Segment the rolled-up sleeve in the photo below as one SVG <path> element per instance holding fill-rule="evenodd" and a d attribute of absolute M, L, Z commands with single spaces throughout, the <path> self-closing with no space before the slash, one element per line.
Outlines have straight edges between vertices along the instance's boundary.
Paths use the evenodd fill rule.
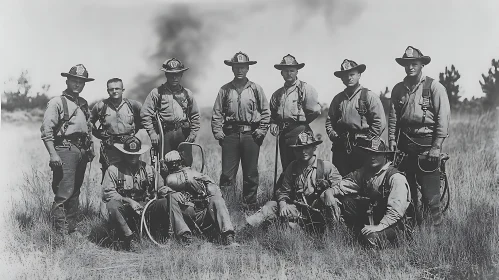
<path fill-rule="evenodd" d="M 337 118 L 335 115 L 335 111 L 338 106 L 335 101 L 335 98 L 333 98 L 329 107 L 325 125 L 327 136 L 331 135 L 331 133 L 335 131 L 334 126 L 336 124 Z"/>
<path fill-rule="evenodd" d="M 433 104 L 435 112 L 434 118 L 435 126 L 435 136 L 438 138 L 444 138 L 448 137 L 449 125 L 451 111 L 450 110 L 450 106 L 447 93 L 445 87 L 441 83 L 434 81 L 432 84 L 431 89 L 433 93 Z"/>
<path fill-rule="evenodd" d="M 195 134 L 199 131 L 200 127 L 200 115 L 198 106 L 196 101 L 191 91 L 188 91 L 188 98 L 190 99 L 191 105 L 189 116 L 188 115 L 189 119 L 191 132 Z"/>
<path fill-rule="evenodd" d="M 261 118 L 259 128 L 260 129 L 264 131 L 267 131 L 270 123 L 270 106 L 262 87 L 256 84 L 259 97 L 259 106 Z"/>
<path fill-rule="evenodd" d="M 397 92 L 397 84 L 392 90 L 392 94 L 390 100 L 390 108 L 388 122 L 388 137 L 389 141 L 396 141 L 396 139 L 397 121 L 398 118 L 397 113 L 395 109 L 396 96 Z"/>
<path fill-rule="evenodd" d="M 371 123 L 369 125 L 369 131 L 372 135 L 381 136 L 383 132 L 386 128 L 387 123 L 384 109 L 382 104 L 380 98 L 371 91 L 368 92 L 369 104 L 369 114 L 370 114 L 369 118 Z"/>
<path fill-rule="evenodd" d="M 292 190 L 294 182 L 293 181 L 293 175 L 294 163 L 290 164 L 289 164 L 284 173 L 284 176 L 282 184 L 276 192 L 277 201 L 279 202 L 282 201 L 291 202 Z"/>
<path fill-rule="evenodd" d="M 380 223 L 388 227 L 396 222 L 404 216 L 407 209 L 409 205 L 411 200 L 411 196 L 408 183 L 405 177 L 401 174 L 396 174 L 392 175 L 389 181 L 391 191 L 388 197 L 387 208 L 386 212 Z"/>
<path fill-rule="evenodd" d="M 218 140 L 222 139 L 222 132 L 223 120 L 223 100 L 224 92 L 225 92 L 223 88 L 222 87 L 219 91 L 213 107 L 212 113 L 212 117 L 211 122 L 212 132 L 216 140 Z"/>
<path fill-rule="evenodd" d="M 311 85 L 307 84 L 306 83 L 305 89 L 303 107 L 303 111 L 304 111 L 307 122 L 309 123 L 316 119 L 321 113 L 321 106 L 318 100 L 318 94 L 316 90 Z"/>
<path fill-rule="evenodd" d="M 60 116 L 62 109 L 60 105 L 57 101 L 58 101 L 58 97 L 53 97 L 47 104 L 47 105 L 42 122 L 41 129 L 40 127 L 41 135 L 41 139 L 44 141 L 53 141 L 54 137 L 53 133 L 60 120 Z"/>
<path fill-rule="evenodd" d="M 327 180 L 331 183 L 331 186 L 336 186 L 341 182 L 342 178 L 342 177 L 338 170 L 331 162 L 325 161 L 324 162 L 324 166 Z"/>
<path fill-rule="evenodd" d="M 102 187 L 103 191 L 102 199 L 105 203 L 111 200 L 116 200 L 120 201 L 122 200 L 122 196 L 118 193 L 116 189 L 117 177 L 117 168 L 114 166 L 110 166 L 106 171 L 106 172 L 103 179 Z"/>
<path fill-rule="evenodd" d="M 156 134 L 156 131 L 154 130 L 153 121 L 156 105 L 159 99 L 159 96 L 157 88 L 154 88 L 149 94 L 146 98 L 142 107 L 140 111 L 141 122 L 143 127 L 146 129 L 150 136 L 151 135 Z"/>

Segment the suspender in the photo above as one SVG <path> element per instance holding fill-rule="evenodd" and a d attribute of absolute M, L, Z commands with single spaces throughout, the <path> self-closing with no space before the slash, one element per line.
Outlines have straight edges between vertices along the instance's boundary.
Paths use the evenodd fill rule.
<path fill-rule="evenodd" d="M 425 121 L 427 109 L 431 107 L 430 106 L 431 86 L 433 79 L 429 77 L 426 77 L 425 84 L 424 82 L 422 93 L 422 102 L 421 106 L 423 113 L 422 119 L 422 123 L 426 122 Z"/>

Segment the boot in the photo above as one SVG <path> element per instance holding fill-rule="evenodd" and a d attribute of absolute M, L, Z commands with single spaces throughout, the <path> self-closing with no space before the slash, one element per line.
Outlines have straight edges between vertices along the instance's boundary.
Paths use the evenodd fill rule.
<path fill-rule="evenodd" d="M 236 242 L 235 243 L 234 233 L 231 231 L 229 231 L 222 234 L 222 244 L 227 247 L 238 247 L 241 245 Z"/>
<path fill-rule="evenodd" d="M 136 234 L 134 233 L 130 234 L 132 235 L 126 236 L 124 238 L 123 247 L 126 251 L 135 252 L 139 252 L 140 250 L 140 246 L 138 238 Z"/>
<path fill-rule="evenodd" d="M 193 240 L 192 233 L 190 232 L 186 232 L 180 236 L 180 241 L 182 245 L 186 246 L 190 246 L 192 244 Z"/>

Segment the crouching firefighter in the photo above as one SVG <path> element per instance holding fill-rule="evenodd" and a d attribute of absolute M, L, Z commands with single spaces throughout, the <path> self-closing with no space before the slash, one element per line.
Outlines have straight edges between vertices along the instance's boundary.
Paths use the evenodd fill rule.
<path fill-rule="evenodd" d="M 403 236 L 410 237 L 414 223 L 414 208 L 411 202 L 411 195 L 408 183 L 404 175 L 397 170 L 387 158 L 392 154 L 382 140 L 378 137 L 359 141 L 357 146 L 365 152 L 364 166 L 345 176 L 338 185 L 331 188 L 331 193 L 338 198 L 342 206 L 342 219 L 347 226 L 362 243 L 370 247 L 381 248 L 390 243 L 397 243 Z"/>
<path fill-rule="evenodd" d="M 103 183 L 103 197 L 109 216 L 109 221 L 112 227 L 116 229 L 118 235 L 123 242 L 123 246 L 125 250 L 137 251 L 139 248 L 139 235 L 138 233 L 142 211 L 147 202 L 154 197 L 155 184 L 154 184 L 156 175 L 153 167 L 144 162 L 139 159 L 140 156 L 151 148 L 147 145 L 142 145 L 140 140 L 134 136 L 130 136 L 122 143 L 114 143 L 114 145 L 122 154 L 122 161 L 110 166 L 105 173 Z M 158 196 L 156 200 L 152 201 L 148 206 L 145 216 L 151 232 L 157 236 L 168 237 L 170 225 L 170 206 L 168 198 Z"/>
<path fill-rule="evenodd" d="M 295 137 L 295 144 L 291 146 L 296 159 L 289 164 L 284 173 L 283 181 L 276 193 L 277 201 L 269 201 L 256 213 L 246 218 L 247 226 L 256 227 L 264 223 L 280 218 L 287 224 L 291 226 L 298 224 L 308 231 L 316 233 L 323 233 L 326 225 L 326 221 L 333 220 L 337 220 L 340 213 L 337 203 L 334 203 L 334 198 L 329 191 L 331 187 L 339 183 L 341 176 L 336 168 L 331 162 L 318 159 L 315 153 L 317 147 L 322 141 L 315 139 L 312 130 L 306 130 Z"/>
<path fill-rule="evenodd" d="M 165 186 L 158 191 L 161 196 L 166 191 L 173 190 L 174 193 L 165 194 L 169 196 L 175 195 L 174 203 L 171 204 L 173 216 L 172 226 L 174 235 L 187 245 L 191 243 L 193 232 L 198 235 L 210 238 L 213 240 L 221 236 L 221 242 L 223 245 L 236 247 L 240 245 L 234 241 L 234 228 L 230 219 L 228 210 L 219 188 L 210 177 L 197 171 L 183 165 L 183 161 L 178 151 L 174 150 L 167 153 L 164 158 L 161 169 L 162 176 L 164 176 Z"/>
<path fill-rule="evenodd" d="M 113 78 L 107 81 L 107 91 L 109 95 L 107 99 L 100 101 L 92 108 L 90 120 L 94 128 L 91 133 L 97 138 L 101 140 L 100 155 L 99 163 L 101 163 L 102 179 L 108 167 L 120 161 L 120 157 L 121 153 L 114 147 L 113 143 L 119 143 L 123 144 L 124 139 L 134 135 L 141 127 L 140 111 L 142 106 L 140 102 L 122 97 L 124 90 L 122 80 L 118 78 Z M 98 128 L 94 127 L 97 121 L 100 123 Z"/>

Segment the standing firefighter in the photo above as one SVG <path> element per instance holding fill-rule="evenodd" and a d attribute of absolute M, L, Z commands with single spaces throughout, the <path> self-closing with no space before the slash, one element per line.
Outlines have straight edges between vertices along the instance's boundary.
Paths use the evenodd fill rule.
<path fill-rule="evenodd" d="M 124 139 L 134 135 L 141 126 L 140 112 L 142 104 L 137 101 L 123 98 L 124 89 L 122 80 L 118 78 L 113 78 L 107 81 L 107 91 L 110 97 L 97 103 L 92 109 L 90 118 L 94 128 L 92 132 L 95 137 L 101 140 L 100 157 L 99 161 L 102 165 L 102 176 L 104 176 L 105 172 L 109 166 L 120 161 L 120 152 L 114 147 L 113 143 L 119 143 L 123 144 Z M 100 124 L 97 130 L 95 124 L 98 120 Z"/>
<path fill-rule="evenodd" d="M 177 197 L 176 202 L 171 205 L 173 233 L 178 237 L 186 244 L 191 244 L 193 230 L 196 234 L 212 238 L 221 237 L 222 244 L 229 246 L 239 246 L 234 240 L 234 228 L 230 219 L 229 213 L 219 187 L 214 182 L 210 177 L 183 165 L 180 154 L 175 150 L 167 153 L 164 158 L 164 163 L 167 167 L 162 167 L 162 175 L 165 175 L 165 185 L 176 193 L 169 194 Z M 164 192 L 161 188 L 160 194 Z"/>
<path fill-rule="evenodd" d="M 266 135 L 270 119 L 270 113 L 268 101 L 261 86 L 249 80 L 246 76 L 249 70 L 249 66 L 258 63 L 250 60 L 247 54 L 240 52 L 235 54 L 231 60 L 224 60 L 225 65 L 231 66 L 235 78 L 220 89 L 213 108 L 212 123 L 212 131 L 214 136 L 219 142 L 222 148 L 222 173 L 220 179 L 220 184 L 224 191 L 226 187 L 235 187 L 235 179 L 241 160 L 243 173 L 243 205 L 250 208 L 254 208 L 257 201 L 257 191 L 259 184 L 258 163 L 260 147 Z"/>
<path fill-rule="evenodd" d="M 106 207 L 109 214 L 109 221 L 116 230 L 118 235 L 124 242 L 124 248 L 127 250 L 138 251 L 138 234 L 132 230 L 137 231 L 142 211 L 147 201 L 154 195 L 155 187 L 155 174 L 153 167 L 144 162 L 139 159 L 140 155 L 148 151 L 150 146 L 143 145 L 139 139 L 134 136 L 129 136 L 121 143 L 113 143 L 117 150 L 122 153 L 123 160 L 109 167 L 105 174 L 103 182 L 103 195 L 102 199 L 106 203 Z M 152 232 L 167 236 L 169 229 L 169 211 L 170 207 L 168 199 L 160 197 L 149 205 L 145 214 L 147 220 L 150 225 Z"/>
<path fill-rule="evenodd" d="M 345 176 L 338 185 L 333 187 L 332 192 L 341 202 L 343 210 L 342 216 L 346 225 L 360 240 L 365 245 L 378 248 L 383 247 L 388 243 L 395 243 L 405 234 L 411 234 L 413 223 L 413 207 L 411 203 L 411 195 L 408 183 L 404 175 L 399 172 L 388 160 L 389 155 L 393 154 L 379 137 L 373 137 L 369 139 L 359 139 L 358 147 L 366 153 L 362 167 Z"/>
<path fill-rule="evenodd" d="M 362 154 L 359 150 L 355 148 L 357 139 L 362 138 L 370 138 L 374 136 L 381 136 L 386 127 L 386 119 L 384 109 L 379 97 L 359 83 L 362 74 L 366 69 L 365 64 L 358 64 L 354 61 L 345 59 L 341 65 L 341 70 L 334 72 L 334 75 L 342 80 L 346 88 L 334 97 L 330 105 L 326 122 L 326 131 L 330 139 L 333 143 L 333 163 L 338 169 L 342 176 L 343 176 L 361 167 L 363 163 Z"/>
<path fill-rule="evenodd" d="M 79 96 L 87 82 L 95 80 L 88 77 L 88 72 L 82 64 L 78 64 L 70 69 L 69 73 L 61 73 L 62 76 L 67 78 L 66 82 L 67 88 L 60 96 L 53 98 L 48 102 L 41 127 L 41 137 L 50 156 L 49 164 L 53 173 L 52 189 L 55 195 L 51 211 L 51 215 L 56 231 L 61 234 L 76 232 L 76 221 L 79 204 L 80 189 L 84 179 L 87 162 L 91 162 L 94 156 L 91 134 L 92 127 L 89 118 L 90 114 L 86 100 Z"/>
<path fill-rule="evenodd" d="M 307 83 L 302 81 L 297 78 L 298 70 L 304 67 L 305 63 L 298 63 L 293 55 L 288 54 L 284 56 L 280 64 L 273 65 L 276 69 L 281 70 L 281 74 L 285 82 L 283 87 L 274 92 L 270 100 L 271 122 L 270 130 L 271 134 L 275 136 L 279 135 L 279 147 L 283 171 L 296 158 L 291 147 L 293 139 L 307 128 L 309 124 L 319 116 L 321 112 L 321 107 L 318 101 L 318 94 L 314 88 Z"/>
<path fill-rule="evenodd" d="M 417 202 L 417 185 L 421 185 L 422 200 L 425 212 L 430 212 L 433 225 L 439 225 L 442 221 L 442 213 L 440 207 L 440 154 L 444 140 L 448 135 L 448 131 L 450 116 L 450 107 L 446 90 L 443 85 L 431 78 L 422 74 L 422 68 L 430 62 L 431 58 L 422 54 L 420 50 L 409 46 L 401 58 L 395 58 L 396 62 L 405 68 L 406 76 L 403 81 L 394 86 L 391 96 L 391 105 L 389 119 L 389 140 L 391 150 L 395 150 L 397 146 L 406 156 L 398 168 L 406 173 L 415 202 Z"/>
<path fill-rule="evenodd" d="M 194 142 L 196 138 L 197 133 L 200 128 L 199 111 L 192 92 L 188 89 L 183 87 L 180 83 L 184 72 L 188 70 L 178 59 L 173 58 L 166 61 L 162 66 L 161 71 L 165 72 L 166 83 L 152 90 L 147 97 L 144 103 L 140 114 L 143 126 L 147 131 L 151 139 L 152 145 L 159 148 L 162 136 L 165 145 L 159 149 L 164 153 L 172 150 L 176 150 L 181 142 Z M 192 165 L 192 146 L 186 146 L 182 151 L 186 165 Z M 164 135 L 160 135 L 158 125 L 162 126 Z M 160 120 L 159 125 L 156 120 L 156 114 L 159 114 Z"/>
<path fill-rule="evenodd" d="M 293 150 L 294 155 L 296 159 L 288 165 L 284 173 L 284 178 L 282 184 L 277 191 L 277 201 L 269 201 L 257 212 L 251 216 L 247 217 L 246 221 L 249 226 L 255 227 L 260 226 L 263 222 L 274 220 L 279 217 L 287 222 L 297 222 L 307 230 L 319 233 L 324 231 L 326 221 L 332 218 L 336 220 L 340 212 L 332 194 L 331 187 L 339 183 L 341 176 L 337 170 L 331 162 L 318 159 L 315 153 L 317 146 L 323 142 L 315 139 L 311 130 L 307 130 L 298 135 L 293 139 L 294 144 L 290 146 Z"/>

